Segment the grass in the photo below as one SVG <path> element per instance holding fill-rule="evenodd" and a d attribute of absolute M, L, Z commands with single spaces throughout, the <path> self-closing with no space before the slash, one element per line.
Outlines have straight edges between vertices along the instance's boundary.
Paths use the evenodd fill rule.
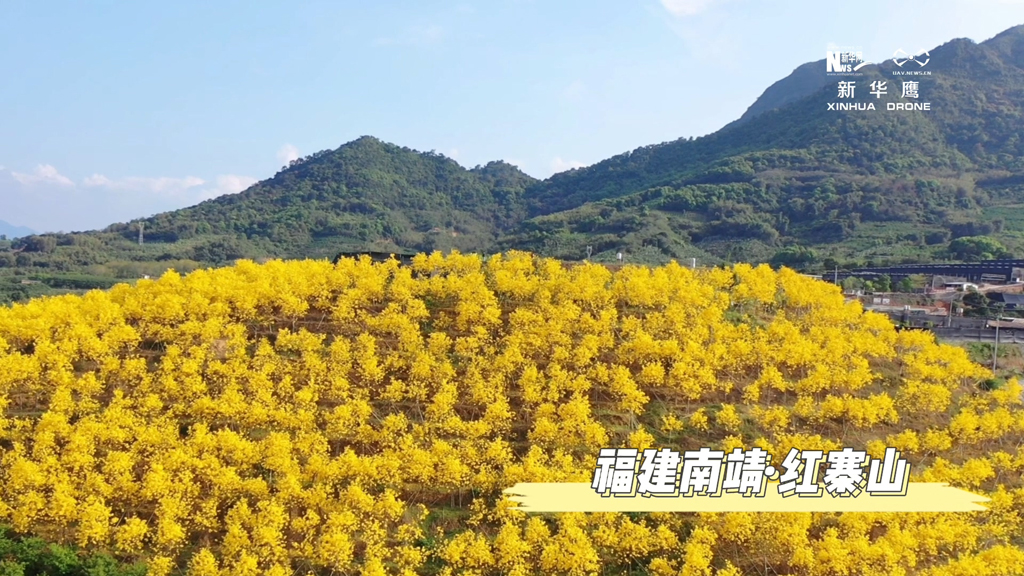
<path fill-rule="evenodd" d="M 996 362 L 995 378 L 982 384 L 983 389 L 995 389 L 1009 378 L 1024 378 L 1024 345 L 1004 343 L 998 347 Z M 961 344 L 968 352 L 972 361 L 989 368 L 992 368 L 993 348 L 993 343 L 970 342 Z"/>
<path fill-rule="evenodd" d="M 985 207 L 982 211 L 982 219 L 986 221 L 1001 219 L 1004 221 L 1004 231 L 1024 231 L 1024 204 L 1007 204 Z"/>

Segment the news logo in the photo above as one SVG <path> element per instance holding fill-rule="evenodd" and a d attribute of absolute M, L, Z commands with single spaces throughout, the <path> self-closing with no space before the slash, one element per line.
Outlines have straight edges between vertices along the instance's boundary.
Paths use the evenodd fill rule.
<path fill-rule="evenodd" d="M 913 62 L 922 68 L 927 65 L 930 60 L 930 53 L 924 49 L 919 50 L 916 54 L 910 55 L 901 48 L 894 52 L 893 57 L 893 61 L 897 66 L 902 67 L 909 62 Z M 925 59 L 921 59 L 922 55 Z"/>
<path fill-rule="evenodd" d="M 900 48 L 893 53 L 892 63 L 896 65 L 897 69 L 891 71 L 892 75 L 897 76 L 932 76 L 931 70 L 922 70 L 930 61 L 930 53 L 926 50 L 922 48 L 916 54 L 910 54 Z"/>
<path fill-rule="evenodd" d="M 871 63 L 863 60 L 863 53 L 859 47 L 846 47 L 826 50 L 826 75 L 860 75 L 859 70 Z"/>
<path fill-rule="evenodd" d="M 931 111 L 931 102 L 916 102 L 920 97 L 920 83 L 916 81 L 901 81 L 900 90 L 895 92 L 902 101 L 885 101 L 885 109 L 891 111 Z M 855 102 L 857 82 L 852 80 L 838 81 L 837 90 L 837 99 L 847 101 L 841 102 L 827 102 L 828 111 L 876 110 L 875 104 L 871 102 Z M 876 99 L 880 99 L 889 93 L 889 81 L 875 80 L 870 83 L 868 93 Z"/>

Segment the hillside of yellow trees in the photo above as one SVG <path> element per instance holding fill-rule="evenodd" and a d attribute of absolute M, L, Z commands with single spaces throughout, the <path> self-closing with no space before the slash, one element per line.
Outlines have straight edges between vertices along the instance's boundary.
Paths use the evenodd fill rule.
<path fill-rule="evenodd" d="M 492 256 L 420 254 L 410 266 L 364 260 L 240 262 L 230 267 L 164 276 L 89 294 L 40 299 L 0 310 L 0 522 L 15 531 L 149 565 L 149 574 L 236 575 L 590 574 L 715 575 L 1024 575 L 1024 414 L 1021 387 L 1014 379 L 993 391 L 979 385 L 993 375 L 956 347 L 937 344 L 929 333 L 895 330 L 887 318 L 846 303 L 836 287 L 789 271 L 744 265 L 713 269 L 571 266 L 519 252 Z M 601 447 L 760 447 L 776 455 L 801 449 L 863 448 L 876 457 L 894 445 L 912 462 L 912 481 L 941 481 L 991 497 L 987 512 L 912 514 L 526 514 L 512 510 L 501 491 L 519 482 L 590 481 Z"/>

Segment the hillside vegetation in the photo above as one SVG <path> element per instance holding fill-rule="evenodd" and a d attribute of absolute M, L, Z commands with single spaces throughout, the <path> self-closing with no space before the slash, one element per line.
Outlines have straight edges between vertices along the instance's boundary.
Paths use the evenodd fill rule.
<path fill-rule="evenodd" d="M 1024 573 L 1024 470 L 1022 388 L 1014 379 L 999 386 L 960 348 L 938 345 L 928 333 L 896 330 L 886 318 L 845 302 L 836 287 L 784 270 L 746 265 L 695 271 L 673 264 L 657 268 L 562 264 L 521 252 L 493 256 L 419 254 L 409 267 L 363 260 L 240 262 L 233 266 L 118 285 L 110 290 L 32 300 L 0 310 L 0 517 L 15 530 L 130 564 L 144 560 L 150 574 L 574 574 L 1011 575 Z M 598 449 L 611 446 L 697 448 L 761 447 L 780 458 L 790 448 L 861 448 L 878 457 L 887 445 L 898 447 L 912 462 L 912 480 L 947 482 L 993 498 L 986 512 L 954 514 L 569 514 L 529 516 L 510 510 L 501 490 L 518 482 L 590 481 Z M 8 557 L 3 569 L 17 571 L 19 560 Z"/>
<path fill-rule="evenodd" d="M 329 258 L 346 251 L 412 252 L 455 249 L 483 253 L 517 249 L 565 260 L 612 261 L 621 251 L 629 262 L 656 264 L 695 258 L 702 264 L 738 262 L 785 264 L 805 270 L 930 260 L 956 260 L 1024 254 L 1024 135 L 1024 27 L 1014 27 L 981 44 L 958 38 L 930 51 L 929 76 L 918 76 L 920 100 L 931 103 L 930 111 L 888 111 L 885 104 L 904 101 L 892 61 L 863 68 L 853 102 L 876 104 L 876 111 L 829 111 L 827 104 L 837 100 L 837 79 L 824 76 L 824 62 L 805 64 L 769 88 L 741 118 L 713 134 L 647 146 L 540 181 L 501 161 L 468 169 L 438 153 L 418 152 L 367 136 L 295 161 L 272 177 L 240 193 L 93 232 L 38 235 L 0 243 L 0 301 L 22 300 L 35 295 L 108 285 L 117 280 L 225 264 L 240 258 Z M 995 250 L 968 254 L 951 248 L 951 240 L 988 238 Z M 887 93 L 879 98 L 869 92 L 872 81 L 887 81 Z"/>

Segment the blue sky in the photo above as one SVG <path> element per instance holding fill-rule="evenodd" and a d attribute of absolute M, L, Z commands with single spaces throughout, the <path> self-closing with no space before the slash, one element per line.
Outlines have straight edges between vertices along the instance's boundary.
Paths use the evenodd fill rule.
<path fill-rule="evenodd" d="M 1024 0 L 974 0 L 825 2 L 810 0 L 546 0 L 331 2 L 206 1 L 150 2 L 3 0 L 0 13 L 0 220 L 45 231 L 88 229 L 184 206 L 241 189 L 276 172 L 287 161 L 367 135 L 416 149 L 440 151 L 468 167 L 495 159 L 507 159 L 537 178 L 641 146 L 714 131 L 740 115 L 766 87 L 805 62 L 823 59 L 827 45 L 862 45 L 867 61 L 888 59 L 895 49 L 931 48 L 959 36 L 981 41 L 1024 21 Z"/>

